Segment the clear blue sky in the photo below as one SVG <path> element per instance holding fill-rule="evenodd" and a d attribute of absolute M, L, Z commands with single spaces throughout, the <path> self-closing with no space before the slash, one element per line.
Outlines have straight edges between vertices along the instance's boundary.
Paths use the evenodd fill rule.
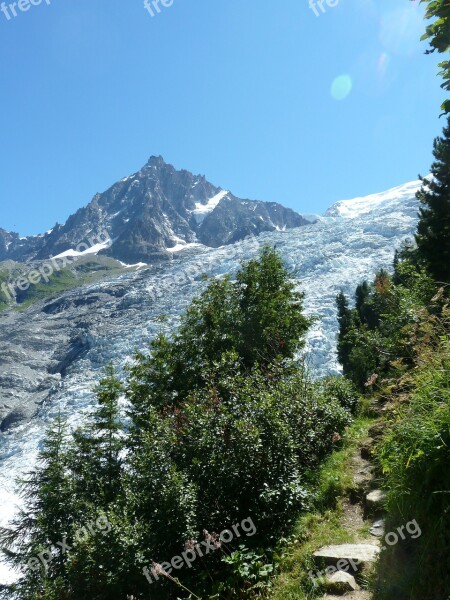
<path fill-rule="evenodd" d="M 342 0 L 317 18 L 305 0 L 176 0 L 153 18 L 144 9 L 143 0 L 47 0 L 41 4 L 8 19 L 0 11 L 0 203 L 0 227 L 26 235 L 46 231 L 121 178 L 139 169 L 152 154 L 162 154 L 168 162 L 202 175 L 239 196 L 280 202 L 301 212 L 322 212 L 334 201 L 384 190 L 429 171 L 433 138 L 440 133 L 443 123 L 438 117 L 443 95 L 437 75 L 438 56 L 424 56 L 426 44 L 418 41 L 425 25 L 417 0 Z"/>

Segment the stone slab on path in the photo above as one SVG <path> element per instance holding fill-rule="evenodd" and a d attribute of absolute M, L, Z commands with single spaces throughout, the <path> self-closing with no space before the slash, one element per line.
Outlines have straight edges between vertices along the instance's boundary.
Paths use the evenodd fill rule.
<path fill-rule="evenodd" d="M 372 595 L 369 591 L 362 590 L 349 593 L 344 596 L 345 600 L 372 600 Z M 326 594 L 321 598 L 328 600 L 342 600 L 342 596 L 330 595 Z"/>
<path fill-rule="evenodd" d="M 325 546 L 314 552 L 313 556 L 317 561 L 322 560 L 328 565 L 336 566 L 339 561 L 345 560 L 352 564 L 356 564 L 358 570 L 376 561 L 380 552 L 379 546 L 372 544 L 342 544 L 338 545 Z"/>

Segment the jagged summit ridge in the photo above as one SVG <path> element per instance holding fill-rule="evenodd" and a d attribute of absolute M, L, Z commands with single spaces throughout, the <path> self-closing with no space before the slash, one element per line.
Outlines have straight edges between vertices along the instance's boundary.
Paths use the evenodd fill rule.
<path fill-rule="evenodd" d="M 308 223 L 299 214 L 279 204 L 237 198 L 231 193 L 208 182 L 204 176 L 194 175 L 186 170 L 176 170 L 174 166 L 165 162 L 162 156 L 151 156 L 142 169 L 116 183 L 103 193 L 95 195 L 89 204 L 71 216 L 64 225 L 57 225 L 44 235 L 22 238 L 17 234 L 0 230 L 0 260 L 12 259 L 21 262 L 46 259 L 71 250 L 90 237 L 98 237 L 106 232 L 113 241 L 111 247 L 102 249 L 101 253 L 128 263 L 144 262 L 152 263 L 167 259 L 177 251 L 195 244 L 218 247 L 236 242 L 250 235 L 298 227 Z"/>

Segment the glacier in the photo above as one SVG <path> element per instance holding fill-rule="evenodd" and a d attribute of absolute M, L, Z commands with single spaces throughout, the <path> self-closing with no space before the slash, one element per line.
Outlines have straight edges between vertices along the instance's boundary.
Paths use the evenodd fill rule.
<path fill-rule="evenodd" d="M 53 301 L 44 302 L 0 321 L 0 326 L 14 327 L 17 338 L 27 328 L 34 327 L 43 333 L 50 345 L 54 330 L 67 321 L 61 321 L 65 310 L 95 312 L 96 324 L 84 333 L 87 339 L 86 351 L 69 364 L 62 377 L 54 382 L 37 415 L 29 422 L 0 434 L 0 526 L 5 526 L 20 504 L 15 489 L 15 480 L 33 467 L 46 429 L 53 418 L 61 411 L 73 428 L 79 425 L 90 411 L 94 398 L 92 390 L 110 360 L 120 369 L 130 362 L 136 350 L 143 350 L 159 330 L 174 330 L 190 301 L 205 285 L 202 275 L 216 276 L 235 273 L 242 262 L 253 257 L 264 243 L 275 246 L 283 256 L 299 289 L 305 293 L 305 312 L 318 318 L 308 335 L 304 354 L 314 377 L 340 372 L 336 354 L 336 336 L 337 328 L 335 298 L 340 289 L 351 297 L 358 282 L 374 275 L 379 268 L 391 268 L 395 249 L 414 234 L 417 223 L 418 202 L 415 197 L 421 181 L 414 181 L 381 194 L 338 202 L 314 223 L 295 229 L 265 233 L 256 238 L 248 238 L 233 245 L 214 249 L 199 245 L 179 250 L 170 262 L 129 272 L 64 294 L 47 311 L 42 310 Z M 0 563 L 0 584 L 6 584 L 14 580 L 15 575 Z M 157 319 L 158 315 L 166 315 L 164 322 Z"/>

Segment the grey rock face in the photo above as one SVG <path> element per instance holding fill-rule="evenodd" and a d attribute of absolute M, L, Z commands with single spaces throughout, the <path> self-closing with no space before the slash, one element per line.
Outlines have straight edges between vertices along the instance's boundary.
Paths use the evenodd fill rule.
<path fill-rule="evenodd" d="M 79 289 L 68 293 L 58 299 L 38 303 L 22 313 L 11 311 L 0 313 L 0 346 L 2 350 L 0 357 L 0 432 L 4 432 L 28 420 L 35 415 L 45 400 L 55 391 L 66 374 L 68 368 L 83 357 L 90 350 L 92 337 L 108 327 L 107 319 L 112 317 L 109 311 L 116 307 L 125 291 L 120 283 L 110 283 L 103 288 Z"/>
<path fill-rule="evenodd" d="M 95 195 L 90 203 L 70 217 L 64 225 L 57 224 L 51 231 L 43 235 L 20 239 L 18 234 L 0 230 L 0 261 L 9 259 L 21 262 L 33 260 L 44 260 L 76 247 L 81 243 L 93 246 L 92 240 L 104 240 L 106 232 L 113 241 L 112 246 L 101 252 L 126 263 L 153 263 L 171 258 L 168 250 L 181 242 L 186 244 L 197 242 L 213 247 L 234 243 L 250 235 L 302 226 L 309 223 L 292 210 L 275 203 L 243 200 L 224 192 L 220 203 L 207 204 L 223 190 L 208 182 L 204 176 L 196 176 L 185 170 L 178 171 L 171 165 L 165 163 L 162 157 L 151 157 L 147 164 L 138 172 L 115 184 L 104 193 Z"/>
<path fill-rule="evenodd" d="M 58 323 L 58 333 L 53 329 L 51 324 L 30 321 L 28 314 L 17 315 L 11 313 L 0 315 L 0 342 L 2 349 L 0 360 L 0 431 L 4 431 L 13 425 L 30 418 L 36 411 L 40 403 L 48 394 L 49 387 L 58 381 L 59 377 L 56 373 L 50 373 L 51 368 L 54 364 L 51 358 L 54 352 L 55 337 L 67 343 L 67 334 L 64 328 L 65 323 Z"/>
<path fill-rule="evenodd" d="M 250 200 L 244 201 L 228 194 L 212 213 L 205 218 L 198 233 L 198 238 L 203 244 L 213 247 L 234 243 L 251 235 L 258 235 L 263 232 L 268 231 L 289 229 L 309 224 L 305 219 L 293 211 L 275 203 L 264 203 Z"/>

